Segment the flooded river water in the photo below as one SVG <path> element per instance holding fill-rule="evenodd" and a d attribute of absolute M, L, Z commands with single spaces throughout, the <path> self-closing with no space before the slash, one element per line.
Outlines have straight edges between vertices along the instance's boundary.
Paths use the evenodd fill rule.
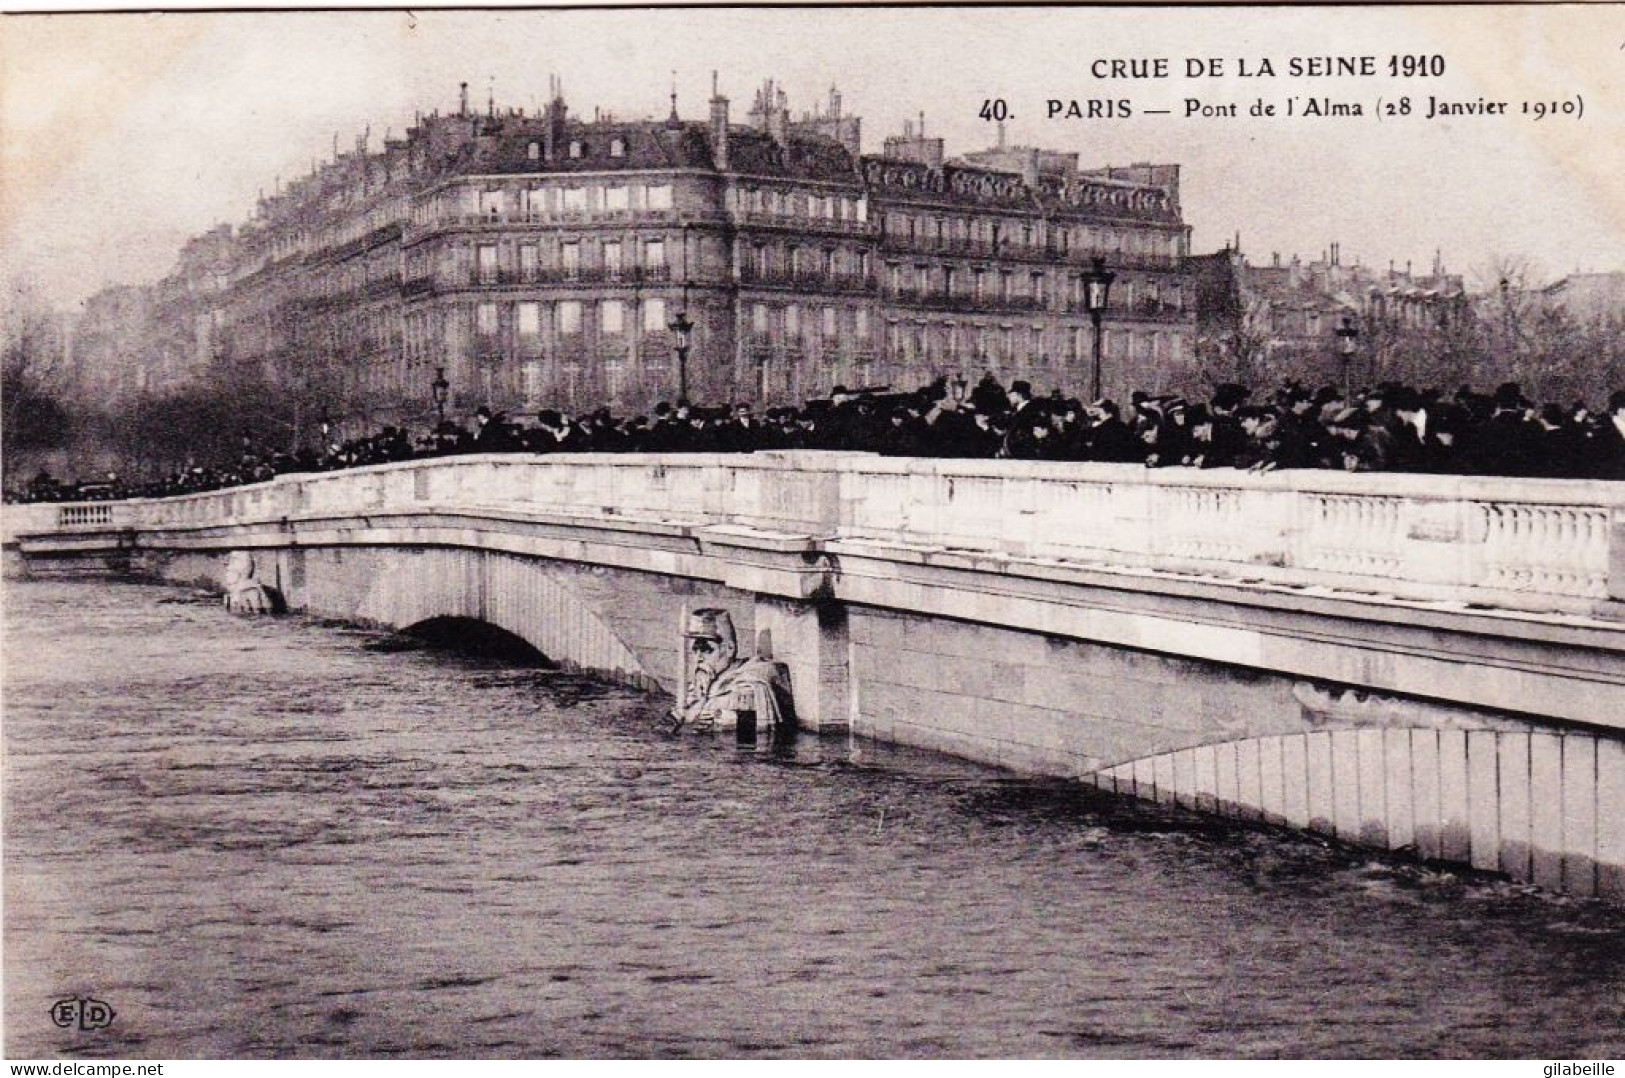
<path fill-rule="evenodd" d="M 1452 1056 L 1617 1057 L 1625 1053 L 1625 913 L 1500 882 L 1379 861 L 1308 838 L 1231 826 L 926 754 L 809 735 L 775 750 L 656 730 L 657 700 L 576 676 L 409 646 L 387 634 L 295 618 L 242 620 L 185 589 L 98 581 L 9 583 L 5 590 L 4 714 L 5 1046 L 9 1056 Z M 58 1029 L 50 1004 L 77 994 L 107 1002 L 115 1016 L 104 1030 Z"/>

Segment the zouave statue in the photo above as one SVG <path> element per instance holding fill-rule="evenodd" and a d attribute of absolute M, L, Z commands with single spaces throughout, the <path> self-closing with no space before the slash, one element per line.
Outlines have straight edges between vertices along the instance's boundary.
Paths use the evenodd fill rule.
<path fill-rule="evenodd" d="M 794 723 L 788 669 L 766 656 L 740 657 L 736 631 L 727 610 L 708 608 L 691 612 L 685 621 L 683 639 L 683 674 L 679 701 L 672 713 L 676 728 L 689 724 L 698 729 L 737 730 L 742 716 L 754 716 L 756 727 L 769 730 Z"/>
<path fill-rule="evenodd" d="M 226 591 L 224 601 L 227 609 L 235 613 L 257 614 L 278 612 L 278 597 L 275 591 L 255 578 L 256 570 L 253 555 L 247 550 L 232 551 L 227 560 L 223 582 Z"/>

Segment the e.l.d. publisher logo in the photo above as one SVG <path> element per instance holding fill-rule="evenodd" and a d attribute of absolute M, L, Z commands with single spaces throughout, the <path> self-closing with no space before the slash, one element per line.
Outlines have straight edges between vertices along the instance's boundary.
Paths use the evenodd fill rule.
<path fill-rule="evenodd" d="M 90 997 L 73 996 L 55 1001 L 49 1011 L 51 1019 L 58 1028 L 67 1029 L 76 1028 L 82 1031 L 102 1029 L 110 1026 L 115 1016 L 113 1008 L 108 1004 Z"/>

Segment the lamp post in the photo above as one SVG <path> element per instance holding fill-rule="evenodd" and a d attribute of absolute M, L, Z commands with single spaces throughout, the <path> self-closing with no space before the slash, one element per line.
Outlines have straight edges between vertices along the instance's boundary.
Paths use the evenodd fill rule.
<path fill-rule="evenodd" d="M 678 403 L 685 403 L 688 398 L 688 373 L 687 366 L 692 334 L 694 325 L 687 315 L 685 310 L 680 310 L 669 324 L 669 328 L 676 338 L 675 348 L 678 365 Z"/>
<path fill-rule="evenodd" d="M 439 423 L 443 424 L 445 420 L 445 409 L 449 394 L 449 382 L 445 378 L 445 367 L 437 367 L 435 379 L 431 383 L 431 394 L 437 410 Z"/>
<path fill-rule="evenodd" d="M 1093 260 L 1093 269 L 1083 277 L 1085 288 L 1085 305 L 1093 326 L 1093 358 L 1091 384 L 1091 400 L 1100 400 L 1101 392 L 1102 338 L 1102 318 L 1108 304 L 1110 287 L 1115 279 L 1115 274 L 1105 269 L 1105 258 L 1097 256 Z"/>
<path fill-rule="evenodd" d="M 1342 385 L 1345 402 L 1351 398 L 1351 370 L 1359 329 L 1355 326 L 1352 315 L 1344 315 L 1338 328 L 1334 331 L 1339 340 L 1339 348 L 1341 361 Z"/>

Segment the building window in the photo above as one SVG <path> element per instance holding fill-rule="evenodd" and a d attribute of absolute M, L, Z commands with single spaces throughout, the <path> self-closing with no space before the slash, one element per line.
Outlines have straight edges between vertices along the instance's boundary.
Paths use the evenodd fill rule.
<path fill-rule="evenodd" d="M 541 153 L 541 148 L 539 143 L 535 141 L 531 141 L 528 145 L 527 150 L 527 156 L 529 161 L 536 161 L 540 159 Z"/>
<path fill-rule="evenodd" d="M 758 336 L 766 336 L 768 332 L 768 307 L 764 304 L 758 303 L 753 305 L 752 316 L 752 324 L 753 332 Z"/>
<path fill-rule="evenodd" d="M 656 239 L 646 241 L 644 245 L 644 265 L 649 268 L 655 268 L 662 267 L 666 264 L 665 245 L 663 240 Z"/>
<path fill-rule="evenodd" d="M 568 212 L 585 212 L 587 208 L 587 193 L 584 187 L 568 187 L 563 190 L 563 211 Z"/>
<path fill-rule="evenodd" d="M 566 276 L 573 277 L 579 275 L 580 267 L 580 243 L 576 241 L 571 241 L 561 244 L 561 266 Z"/>
<path fill-rule="evenodd" d="M 584 150 L 584 144 L 579 140 L 572 140 L 569 144 L 569 157 L 572 159 L 579 159 L 583 156 Z"/>
<path fill-rule="evenodd" d="M 625 156 L 625 143 L 623 139 L 617 137 L 611 140 L 609 153 L 612 158 L 620 158 Z"/>
<path fill-rule="evenodd" d="M 870 334 L 869 312 L 867 308 L 858 308 L 855 313 L 855 335 L 858 339 L 868 341 Z"/>
<path fill-rule="evenodd" d="M 612 277 L 619 276 L 622 271 L 622 244 L 618 241 L 605 241 L 602 248 L 603 258 L 603 263 L 606 273 Z"/>
<path fill-rule="evenodd" d="M 487 337 L 494 337 L 498 332 L 499 324 L 497 304 L 492 303 L 482 303 L 477 305 L 476 318 L 476 330 L 479 335 Z"/>
<path fill-rule="evenodd" d="M 606 300 L 601 303 L 601 318 L 600 322 L 602 333 L 609 335 L 618 335 L 624 332 L 624 302 L 619 300 Z"/>
<path fill-rule="evenodd" d="M 523 244 L 518 247 L 521 274 L 526 281 L 536 280 L 538 265 L 538 248 L 536 244 Z"/>
<path fill-rule="evenodd" d="M 517 330 L 521 338 L 536 338 L 540 332 L 540 305 L 535 302 L 522 302 L 517 305 L 516 311 L 517 317 Z"/>
<path fill-rule="evenodd" d="M 835 307 L 824 307 L 822 313 L 822 333 L 825 338 L 833 340 L 837 333 L 837 316 Z"/>
<path fill-rule="evenodd" d="M 667 331 L 666 300 L 659 298 L 650 298 L 643 301 L 643 331 L 654 333 Z"/>
<path fill-rule="evenodd" d="M 540 363 L 534 362 L 527 362 L 522 367 L 523 390 L 526 401 L 537 401 L 541 395 L 541 386 L 542 372 Z"/>
<path fill-rule="evenodd" d="M 670 184 L 650 185 L 647 189 L 647 209 L 652 210 L 664 210 L 671 209 L 673 205 L 673 190 Z"/>
<path fill-rule="evenodd" d="M 499 190 L 487 190 L 479 192 L 479 212 L 484 216 L 492 218 L 498 218 L 503 211 L 504 205 L 503 191 Z"/>
<path fill-rule="evenodd" d="M 615 212 L 622 212 L 629 209 L 628 187 L 622 185 L 611 185 L 605 189 L 604 207 L 606 211 Z"/>
<path fill-rule="evenodd" d="M 800 318 L 799 305 L 791 304 L 785 308 L 785 331 L 788 338 L 797 338 L 800 334 Z"/>
<path fill-rule="evenodd" d="M 581 331 L 582 303 L 573 299 L 559 302 L 557 311 L 558 319 L 558 331 L 560 335 L 578 335 Z"/>
<path fill-rule="evenodd" d="M 1038 326 L 1031 327 L 1030 347 L 1031 357 L 1035 360 L 1044 354 L 1043 337 L 1043 332 L 1042 328 Z"/>
<path fill-rule="evenodd" d="M 479 283 L 486 284 L 495 282 L 498 274 L 498 250 L 495 244 L 483 244 L 476 247 L 476 263 Z"/>
<path fill-rule="evenodd" d="M 753 267 L 757 275 L 762 278 L 766 277 L 769 271 L 768 254 L 766 246 L 758 243 L 753 249 Z"/>

